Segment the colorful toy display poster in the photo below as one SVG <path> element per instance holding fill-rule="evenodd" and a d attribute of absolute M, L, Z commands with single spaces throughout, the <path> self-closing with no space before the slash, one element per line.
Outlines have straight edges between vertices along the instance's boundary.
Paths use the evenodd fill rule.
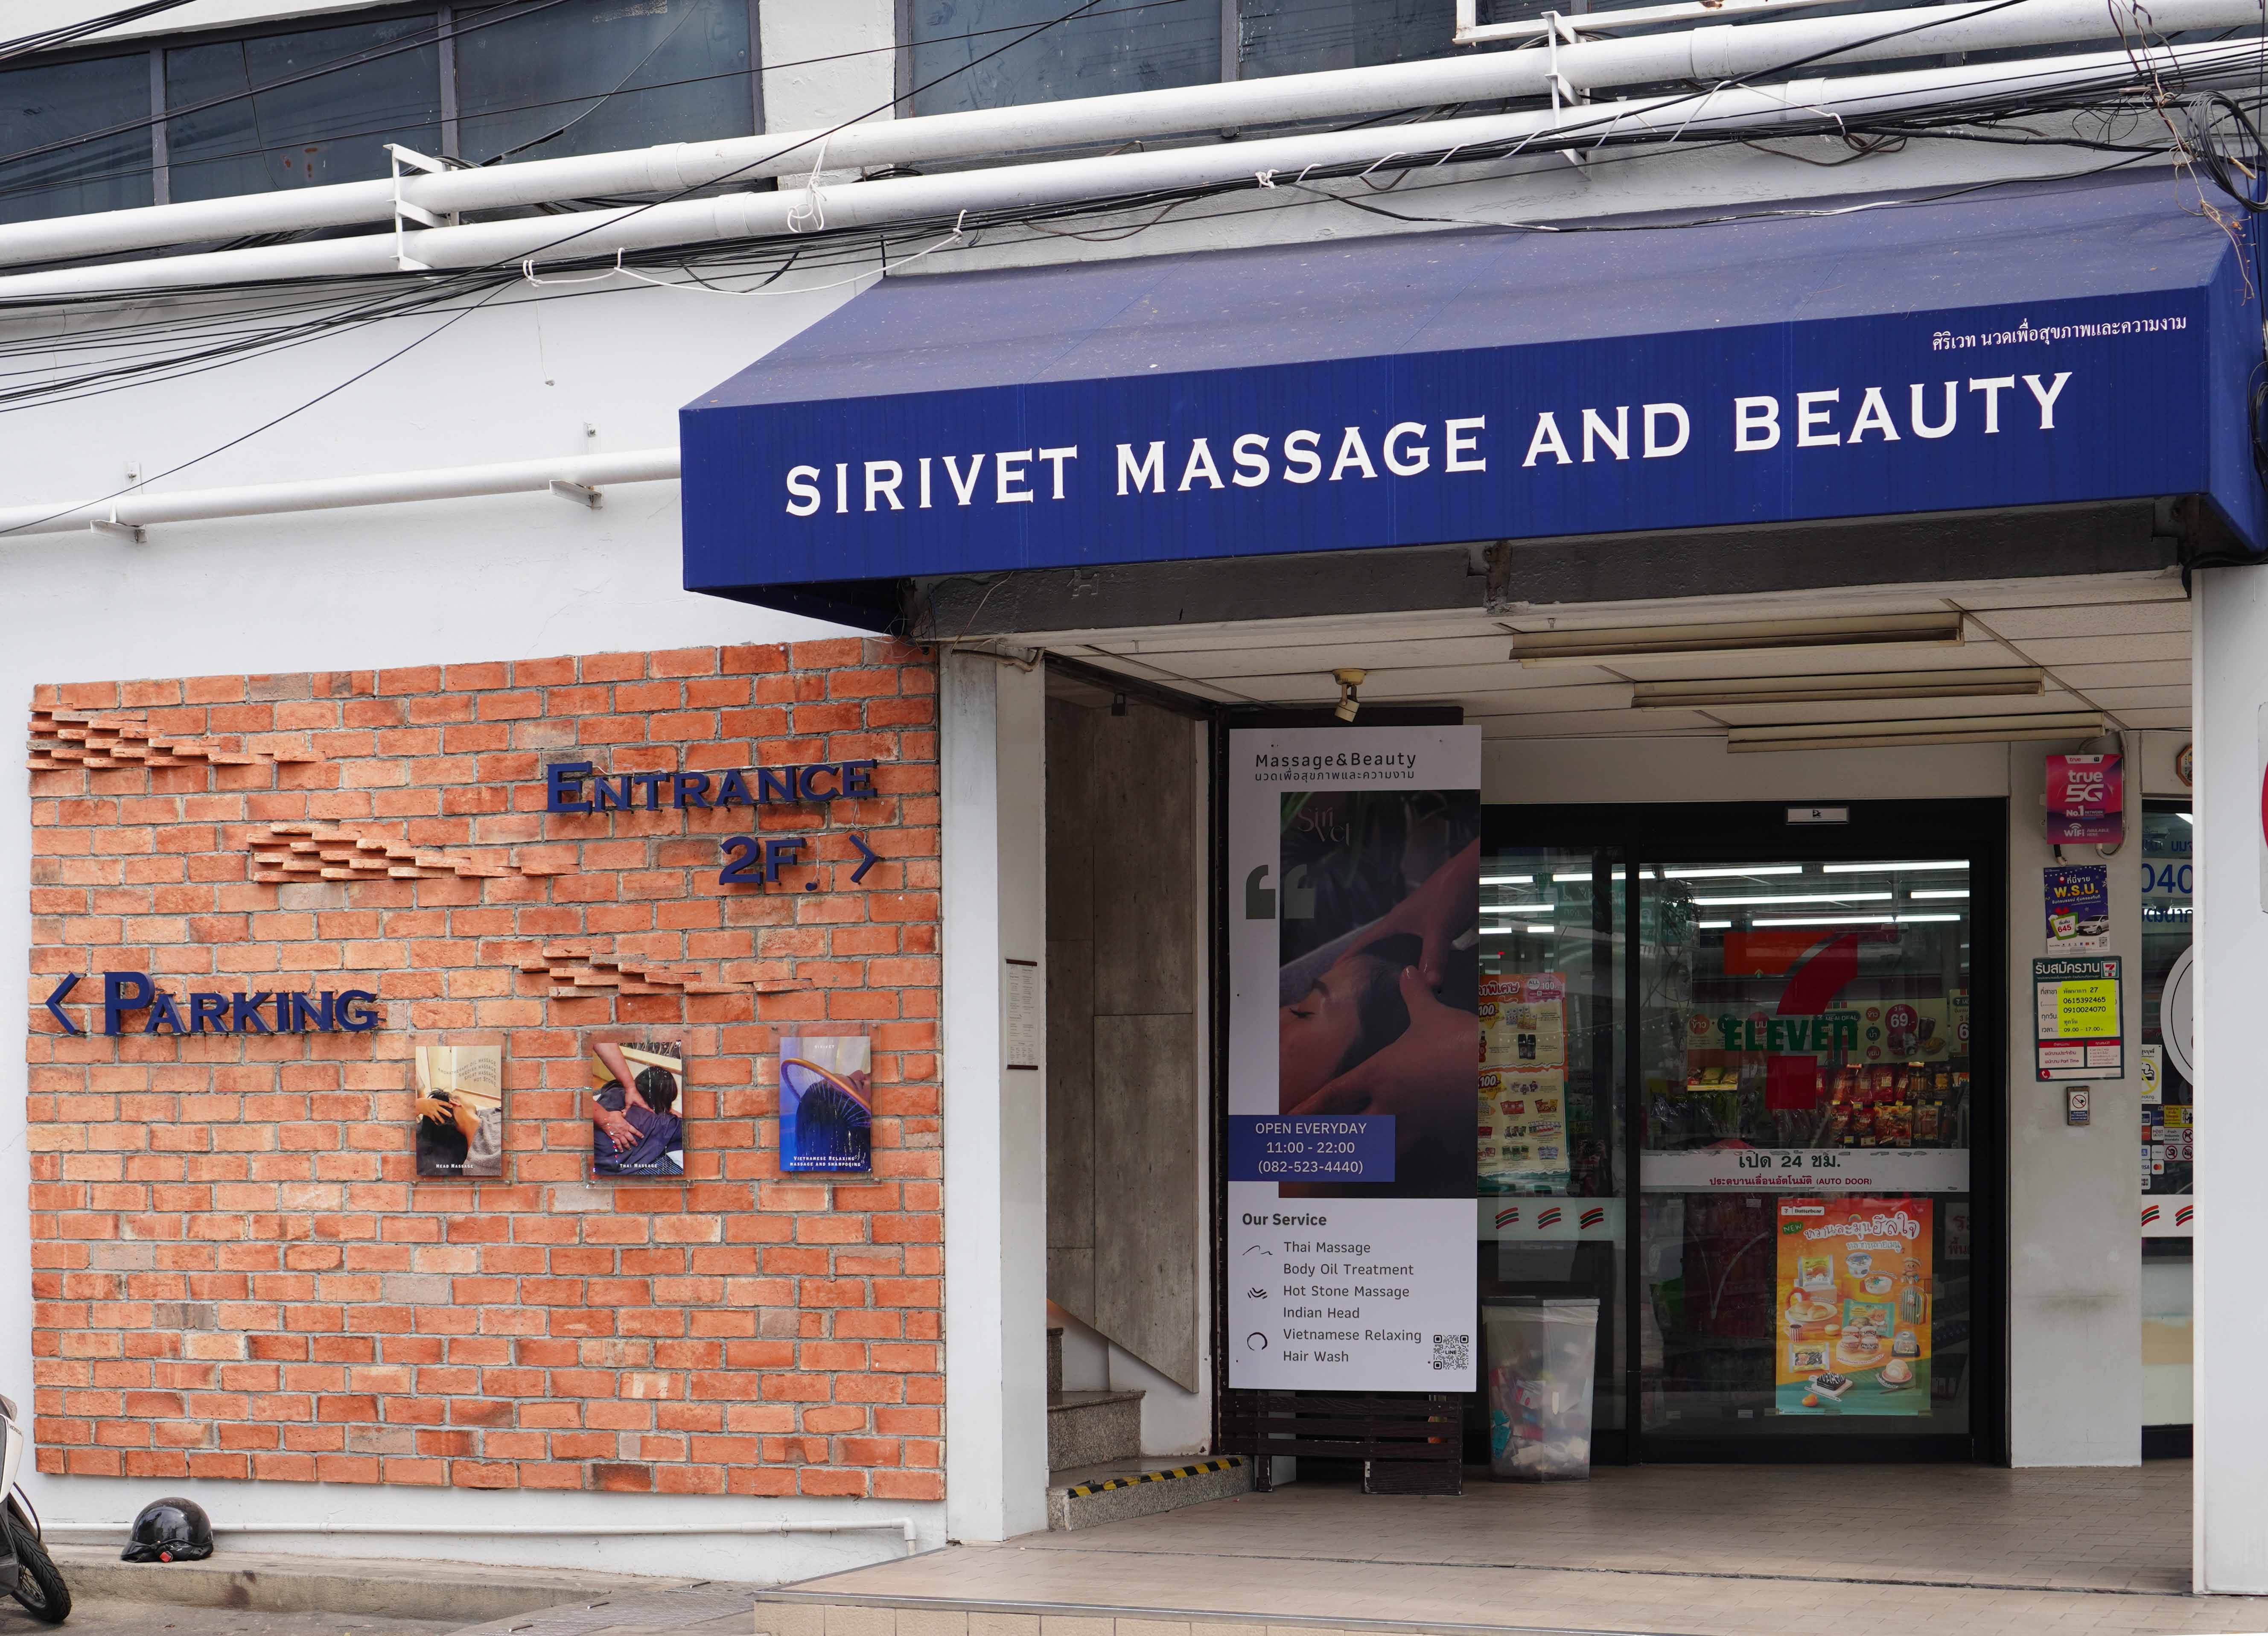
<path fill-rule="evenodd" d="M 1930 1411 L 1932 1200 L 1910 1197 L 1812 1198 L 1778 1199 L 1778 1308 L 1775 1316 L 1777 1410 L 1782 1415 L 1924 1415 Z"/>

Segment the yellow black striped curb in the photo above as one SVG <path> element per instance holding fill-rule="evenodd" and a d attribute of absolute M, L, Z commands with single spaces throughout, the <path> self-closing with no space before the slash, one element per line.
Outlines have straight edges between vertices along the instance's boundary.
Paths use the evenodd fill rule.
<path fill-rule="evenodd" d="M 1073 1486 L 1065 1491 L 1070 1498 L 1086 1497 L 1141 1485 L 1215 1473 L 1241 1467 L 1247 1463 L 1244 1456 L 1231 1456 L 1185 1466 L 1143 1472 L 1136 1475 Z"/>

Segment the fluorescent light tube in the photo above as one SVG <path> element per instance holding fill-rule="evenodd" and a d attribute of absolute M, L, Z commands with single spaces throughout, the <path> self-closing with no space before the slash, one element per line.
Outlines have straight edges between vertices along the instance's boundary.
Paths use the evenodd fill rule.
<path fill-rule="evenodd" d="M 1697 897 L 1691 900 L 1697 907 L 1727 907 L 1756 905 L 1830 905 L 1845 903 L 1889 902 L 1894 895 L 1889 891 L 1854 891 L 1845 893 L 1774 895 Z"/>
<path fill-rule="evenodd" d="M 1533 876 L 1526 874 L 1484 876 L 1480 877 L 1480 884 L 1484 886 L 1499 885 L 1525 885 L 1533 883 Z"/>
<path fill-rule="evenodd" d="M 1926 923 L 1958 923 L 1963 917 L 1958 914 L 1902 914 L 1896 917 L 1899 925 Z"/>
<path fill-rule="evenodd" d="M 1531 904 L 1498 904 L 1487 905 L 1487 912 L 1508 914 L 1543 914 L 1553 912 L 1558 905 L 1552 903 Z"/>
<path fill-rule="evenodd" d="M 1935 871 L 1966 872 L 1970 866 L 1968 860 L 1937 860 L 1933 861 L 1832 862 L 1822 865 L 1822 872 L 1831 873 L 1906 872 L 1912 871 Z"/>
<path fill-rule="evenodd" d="M 1970 895 L 1970 889 L 1964 888 L 1917 888 L 1910 891 L 1909 896 L 1915 900 L 1944 899 L 1968 899 Z"/>
<path fill-rule="evenodd" d="M 1962 639 L 1963 617 L 1956 613 L 1927 613 L 1515 633 L 1510 658 L 1526 665 L 1572 664 L 1597 665 L 1604 661 L 1871 645 L 1958 645 Z"/>
<path fill-rule="evenodd" d="M 1808 703 L 2040 696 L 2044 692 L 2044 673 L 2035 667 L 1994 667 L 1810 675 L 1638 682 L 1633 684 L 1632 709 L 1676 709 Z"/>
<path fill-rule="evenodd" d="M 1732 922 L 1728 920 L 1703 920 L 1696 923 L 1697 929 L 1730 929 Z"/>
<path fill-rule="evenodd" d="M 1679 868 L 1666 868 L 1660 873 L 1668 879 L 1750 878 L 1800 874 L 1805 867 L 1801 865 L 1771 865 Z"/>
<path fill-rule="evenodd" d="M 2040 712 L 2002 716 L 1957 716 L 1834 723 L 1799 723 L 1732 726 L 1727 731 L 1727 748 L 1733 753 L 2075 740 L 2103 736 L 2111 730 L 2100 712 Z"/>
<path fill-rule="evenodd" d="M 1484 937 L 1508 935 L 1517 932 L 1520 927 L 1516 925 L 1484 926 L 1479 929 L 1479 935 Z"/>
<path fill-rule="evenodd" d="M 1857 925 L 1894 924 L 1896 917 L 1888 914 L 1756 918 L 1750 923 L 1755 928 Z"/>

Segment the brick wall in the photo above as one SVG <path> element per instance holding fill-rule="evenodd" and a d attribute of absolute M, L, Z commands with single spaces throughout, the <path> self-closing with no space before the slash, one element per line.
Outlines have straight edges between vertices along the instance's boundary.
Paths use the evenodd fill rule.
<path fill-rule="evenodd" d="M 927 650 L 848 640 L 308 674 L 43 686 L 34 697 L 29 1093 L 38 1456 L 41 1470 L 94 1475 L 932 1500 L 942 1497 L 941 1172 L 936 1059 L 939 862 L 934 667 Z M 681 1037 L 688 1053 L 686 1179 L 592 1183 L 578 1030 L 608 1024 Z M 873 799 L 765 811 L 544 814 L 542 764 L 585 759 L 615 773 L 873 759 Z M 773 1050 L 785 1024 L 874 1036 L 873 1177 L 781 1178 Z M 101 1034 L 100 971 L 144 969 L 171 991 L 367 989 L 381 997 L 379 1032 L 261 1035 Z M 502 1043 L 508 1092 L 504 1176 L 481 1183 L 415 1179 L 409 1062 L 414 1043 Z M 719 886 L 718 836 L 755 830 L 814 835 L 819 863 L 767 887 Z M 67 1036 L 40 1002 L 70 972 L 85 975 L 66 1007 L 85 1035 Z M 856 887 L 854 829 L 882 859 Z"/>

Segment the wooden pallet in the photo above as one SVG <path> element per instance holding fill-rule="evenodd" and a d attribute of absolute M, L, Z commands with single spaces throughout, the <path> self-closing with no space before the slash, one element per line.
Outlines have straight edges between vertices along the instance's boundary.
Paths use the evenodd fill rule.
<path fill-rule="evenodd" d="M 1382 1494 L 1455 1494 L 1462 1492 L 1463 1399 L 1460 1395 L 1431 1393 L 1340 1394 L 1284 1391 L 1229 1391 L 1224 1408 L 1225 1449 L 1255 1457 L 1255 1487 L 1269 1489 L 1272 1456 L 1344 1458 L 1363 1462 L 1365 1492 Z"/>

